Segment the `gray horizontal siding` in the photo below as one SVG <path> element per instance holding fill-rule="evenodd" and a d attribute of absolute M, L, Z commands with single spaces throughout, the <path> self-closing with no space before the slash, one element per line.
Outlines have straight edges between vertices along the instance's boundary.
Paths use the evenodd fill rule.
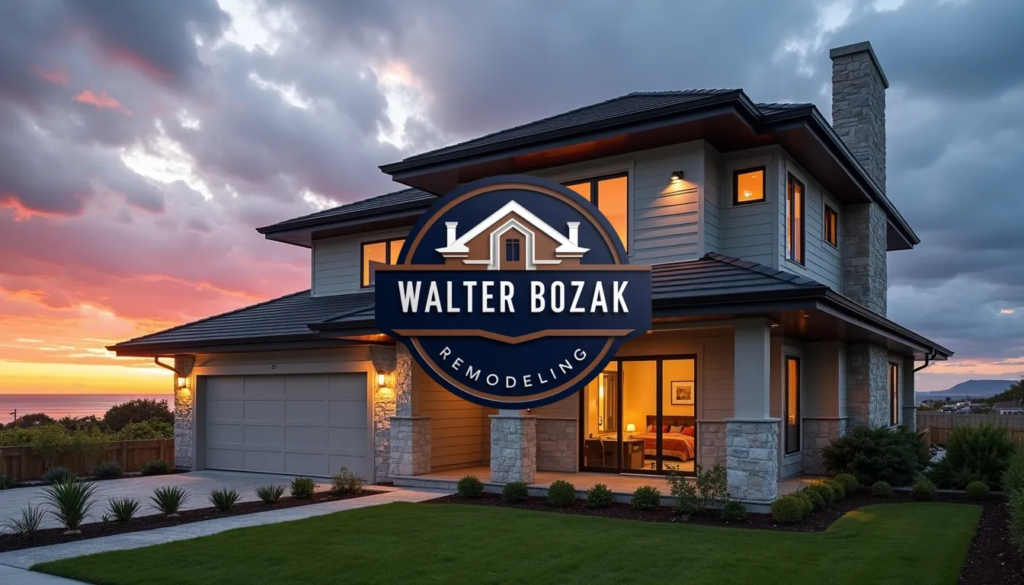
<path fill-rule="evenodd" d="M 779 158 L 773 149 L 759 149 L 751 152 L 733 153 L 719 165 L 720 186 L 719 209 L 721 230 L 720 239 L 720 252 L 725 255 L 755 262 L 771 267 L 778 267 L 778 260 L 775 253 L 778 224 L 776 218 L 779 196 L 775 187 L 778 173 L 775 161 Z M 766 166 L 766 202 L 734 206 L 733 175 L 734 170 L 762 166 Z"/>
<path fill-rule="evenodd" d="M 789 159 L 783 161 L 780 184 L 780 192 L 784 201 L 787 185 L 788 175 L 791 171 L 805 186 L 805 261 L 803 266 L 788 260 L 786 254 L 786 224 L 785 203 L 779 205 L 779 226 L 782 236 L 779 240 L 779 255 L 782 269 L 820 282 L 839 292 L 842 292 L 842 264 L 840 251 L 823 240 L 823 204 L 827 199 L 831 207 L 841 215 L 843 209 L 804 171 Z"/>
<path fill-rule="evenodd" d="M 369 242 L 392 238 L 404 237 L 408 232 L 407 228 L 396 229 L 357 235 L 314 240 L 312 254 L 312 296 L 329 296 L 361 291 L 361 246 L 363 242 Z"/>

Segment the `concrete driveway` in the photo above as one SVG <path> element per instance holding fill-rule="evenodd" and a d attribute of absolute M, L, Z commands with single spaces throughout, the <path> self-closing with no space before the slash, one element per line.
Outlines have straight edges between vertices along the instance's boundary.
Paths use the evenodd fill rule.
<path fill-rule="evenodd" d="M 171 475 L 126 478 L 96 482 L 95 500 L 88 523 L 98 521 L 107 510 L 107 503 L 110 498 L 129 497 L 140 501 L 141 507 L 138 516 L 154 515 L 160 513 L 150 504 L 150 497 L 157 487 L 172 485 L 180 486 L 190 494 L 182 509 L 193 509 L 210 507 L 208 496 L 212 490 L 221 488 L 236 489 L 239 493 L 241 502 L 258 500 L 254 492 L 256 486 L 268 484 L 288 485 L 292 478 L 288 476 L 216 471 L 200 471 Z M 36 487 L 23 487 L 0 491 L 0 526 L 4 525 L 11 519 L 20 516 L 22 508 L 28 505 L 43 505 L 43 509 L 49 511 L 52 507 L 45 502 L 42 486 Z M 47 512 L 43 528 L 52 528 L 61 525 Z M 329 488 L 329 484 L 320 483 L 317 492 Z"/>

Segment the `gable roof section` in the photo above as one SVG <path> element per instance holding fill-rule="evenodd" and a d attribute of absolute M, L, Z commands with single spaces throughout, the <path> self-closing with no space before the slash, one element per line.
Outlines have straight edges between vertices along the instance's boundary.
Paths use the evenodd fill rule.
<path fill-rule="evenodd" d="M 266 235 L 300 228 L 363 218 L 391 211 L 426 209 L 438 198 L 434 194 L 415 188 L 409 188 L 399 191 L 393 192 L 310 214 L 290 219 L 256 229 L 260 233 Z"/>

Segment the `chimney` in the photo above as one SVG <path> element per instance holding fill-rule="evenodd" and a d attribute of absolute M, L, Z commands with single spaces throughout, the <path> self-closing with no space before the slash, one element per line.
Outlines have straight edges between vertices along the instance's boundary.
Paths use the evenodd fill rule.
<path fill-rule="evenodd" d="M 578 229 L 581 222 L 567 222 L 568 230 L 568 238 L 574 246 L 578 246 Z"/>
<path fill-rule="evenodd" d="M 447 233 L 447 246 L 451 246 L 455 242 L 457 238 L 456 233 L 456 229 L 459 222 L 445 222 Z"/>
<path fill-rule="evenodd" d="M 885 192 L 886 184 L 885 92 L 889 83 L 870 44 L 867 41 L 830 49 L 830 57 L 833 63 L 832 74 L 832 125 L 838 135 L 882 191 Z"/>

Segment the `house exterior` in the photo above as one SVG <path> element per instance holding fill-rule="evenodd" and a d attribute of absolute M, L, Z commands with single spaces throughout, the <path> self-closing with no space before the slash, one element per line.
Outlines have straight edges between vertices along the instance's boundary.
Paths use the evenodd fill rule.
<path fill-rule="evenodd" d="M 1014 401 L 1002 401 L 994 404 L 992 408 L 993 412 L 1000 414 L 1019 414 L 1024 413 L 1024 405 Z"/>
<path fill-rule="evenodd" d="M 758 504 L 775 500 L 780 479 L 824 472 L 820 449 L 855 425 L 915 427 L 914 364 L 946 359 L 952 352 L 886 318 L 887 254 L 912 249 L 920 241 L 886 195 L 885 92 L 888 82 L 869 43 L 833 48 L 833 109 L 831 126 L 812 104 L 758 104 L 739 89 L 635 93 L 385 165 L 382 170 L 409 188 L 258 229 L 268 239 L 311 249 L 312 283 L 308 290 L 114 345 L 119 356 L 151 356 L 175 370 L 175 463 L 179 468 L 236 470 L 326 476 L 344 464 L 370 480 L 403 480 L 432 472 L 487 465 L 493 481 L 532 480 L 538 471 L 658 474 L 724 464 L 733 497 Z M 611 363 L 587 387 L 567 399 L 529 411 L 492 410 L 465 401 L 439 387 L 404 348 L 374 328 L 374 267 L 396 262 L 410 228 L 438 196 L 477 178 L 524 173 L 560 182 L 598 206 L 622 240 L 632 263 L 652 265 L 652 322 L 648 333 L 625 343 Z M 529 270 L 578 261 L 587 252 L 574 227 L 540 224 L 524 209 L 502 208 L 477 226 L 447 225 L 447 245 L 437 250 L 449 262 L 482 269 L 513 265 Z"/>

